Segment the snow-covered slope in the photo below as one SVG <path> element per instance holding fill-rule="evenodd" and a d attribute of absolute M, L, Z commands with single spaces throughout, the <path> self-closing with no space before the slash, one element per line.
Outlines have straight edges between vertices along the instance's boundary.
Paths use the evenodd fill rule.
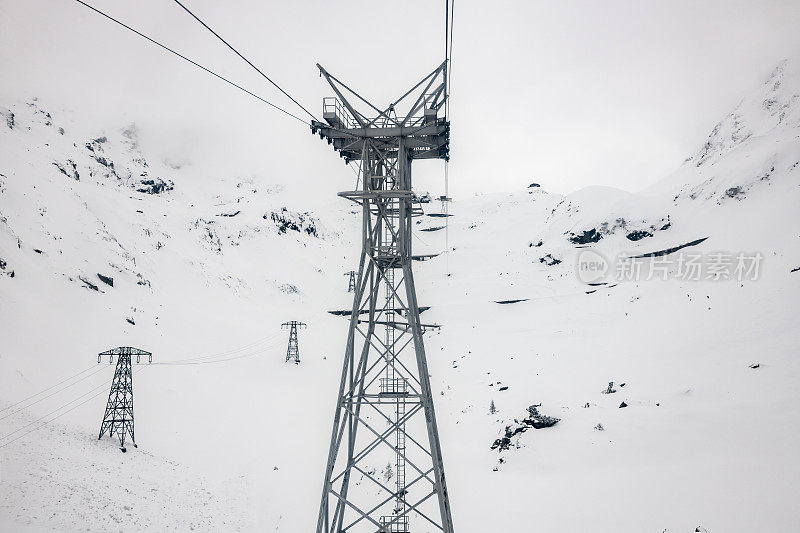
<path fill-rule="evenodd" d="M 436 280 L 435 267 L 426 265 L 418 278 L 432 281 L 422 291 L 437 304 L 427 316 L 447 324 L 441 335 L 432 339 L 432 354 L 446 354 L 450 367 L 436 376 L 447 408 L 444 425 L 455 514 L 464 530 L 621 531 L 792 531 L 800 527 L 795 501 L 800 460 L 792 444 L 800 437 L 800 418 L 795 407 L 800 389 L 798 302 L 800 298 L 800 128 L 798 122 L 800 83 L 790 64 L 782 64 L 770 81 L 737 109 L 738 137 L 729 128 L 735 119 L 723 120 L 700 153 L 644 195 L 593 187 L 565 197 L 531 188 L 525 193 L 460 202 L 450 236 L 456 247 L 450 256 L 451 276 Z M 555 427 L 516 433 L 533 404 L 541 413 L 562 419 Z M 610 269 L 591 286 L 580 280 L 586 256 Z M 751 266 L 760 254 L 758 276 L 736 272 L 740 255 Z M 704 265 L 699 279 L 686 275 L 686 262 L 694 256 Z M 726 266 L 731 279 L 713 280 L 718 257 Z M 630 262 L 640 265 L 640 276 L 626 279 Z M 493 450 L 488 445 L 510 435 L 509 441 Z M 612 380 L 615 392 L 603 395 Z"/>
<path fill-rule="evenodd" d="M 449 231 L 417 231 L 416 253 L 441 250 L 448 233 L 451 253 L 415 265 L 420 305 L 431 305 L 424 317 L 444 327 L 426 338 L 454 517 L 459 531 L 671 532 L 792 531 L 800 526 L 795 506 L 800 460 L 793 446 L 800 436 L 798 334 L 800 230 L 796 207 L 800 199 L 799 86 L 795 65 L 786 63 L 715 129 L 705 147 L 660 184 L 640 194 L 595 186 L 564 197 L 534 187 L 509 195 L 480 196 L 455 202 Z M 347 321 L 325 312 L 348 307 L 345 272 L 354 266 L 359 223 L 343 200 L 312 214 L 267 177 L 202 176 L 202 169 L 169 166 L 146 156 L 130 127 L 114 132 L 83 131 L 33 102 L 7 106 L 15 127 L 0 127 L 0 229 L 1 373 L 0 409 L 86 367 L 73 387 L 25 408 L 0 411 L 0 459 L 0 525 L 7 529 L 104 530 L 110 522 L 122 529 L 270 530 L 300 532 L 313 530 Z M 137 449 L 121 455 L 111 440 L 95 441 L 111 368 L 89 369 L 97 352 L 121 344 L 139 345 L 155 353 L 155 363 L 136 372 Z M 278 324 L 293 318 L 311 324 L 300 334 L 302 365 L 284 364 L 285 336 Z M 33 434 L 38 418 L 77 396 L 77 408 Z M 525 423 L 529 406 L 538 405 L 539 413 L 561 419 L 552 427 L 536 429 Z M 686 276 L 685 262 L 696 256 L 702 265 L 701 280 Z M 735 271 L 738 260 L 758 258 L 758 273 Z M 78 492 L 84 513 L 77 519 L 68 514 Z M 424 217 L 416 229 L 438 228 L 441 219 Z M 724 256 L 730 279 L 712 273 Z M 170 185 L 143 193 L 143 180 Z M 412 521 L 412 532 L 428 531 L 424 523 Z M 96 274 L 115 278 L 111 288 Z"/>
<path fill-rule="evenodd" d="M 254 484 L 280 495 L 284 472 L 272 469 L 289 462 L 297 451 L 289 432 L 302 422 L 322 424 L 326 414 L 308 411 L 308 403 L 291 410 L 280 407 L 318 387 L 335 386 L 335 358 L 322 359 L 337 353 L 340 321 L 325 311 L 347 303 L 345 271 L 353 267 L 352 245 L 340 234 L 350 225 L 349 207 L 333 202 L 330 211 L 311 213 L 286 193 L 279 177 L 206 176 L 200 168 L 168 164 L 144 154 L 133 126 L 105 132 L 81 124 L 72 113 L 49 111 L 43 103 L 32 100 L 5 105 L 0 133 L 0 300 L 3 312 L 0 321 L 0 437 L 0 470 L 4 486 L 0 500 L 0 529 L 47 526 L 57 530 L 103 529 L 110 520 L 123 529 L 187 529 L 194 508 L 200 529 L 221 530 L 232 524 L 270 523 L 282 514 L 278 505 L 258 503 L 255 513 L 243 508 L 245 501 L 265 502 L 271 498 Z M 123 459 L 111 440 L 94 441 L 114 368 L 95 364 L 98 352 L 120 345 L 139 346 L 154 353 L 154 364 L 136 377 L 137 440 L 153 461 L 127 453 Z M 280 324 L 294 318 L 311 324 L 301 335 L 303 370 L 283 365 L 287 336 Z M 86 500 L 80 521 L 64 509 L 75 493 L 104 495 Z M 18 406 L 8 405 L 84 369 L 82 374 Z M 197 500 L 193 497 L 215 479 L 232 489 Z M 211 498 L 234 510 L 199 512 Z M 160 518 L 149 515 L 155 489 L 157 504 L 165 509 Z M 53 423 L 32 434 L 41 419 Z M 54 507 L 52 513 L 42 514 L 37 509 Z"/>

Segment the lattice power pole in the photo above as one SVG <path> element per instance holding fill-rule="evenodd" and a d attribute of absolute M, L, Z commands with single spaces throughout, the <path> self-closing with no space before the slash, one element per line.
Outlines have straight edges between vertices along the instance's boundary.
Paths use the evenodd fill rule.
<path fill-rule="evenodd" d="M 282 328 L 286 327 L 290 328 L 288 345 L 287 349 L 286 362 L 293 361 L 298 365 L 300 361 L 297 330 L 299 326 L 300 328 L 308 326 L 306 324 L 298 321 L 290 321 L 282 324 Z"/>
<path fill-rule="evenodd" d="M 120 441 L 120 448 L 124 453 L 126 433 L 129 437 L 136 448 L 134 432 L 133 388 L 132 355 L 136 355 L 136 364 L 141 363 L 141 356 L 148 356 L 148 363 L 152 363 L 152 353 L 132 347 L 118 347 L 98 354 L 98 363 L 100 363 L 103 356 L 109 356 L 109 364 L 113 363 L 113 358 L 117 355 L 117 363 L 99 435 L 98 440 L 107 432 L 109 436 L 117 436 Z"/>
<path fill-rule="evenodd" d="M 348 286 L 348 291 L 346 292 L 354 292 L 355 288 L 356 278 L 355 279 L 356 271 L 352 270 L 347 272 L 344 275 L 349 277 Z"/>
<path fill-rule="evenodd" d="M 421 324 L 412 270 L 412 260 L 432 257 L 412 255 L 412 217 L 423 214 L 411 184 L 411 163 L 417 159 L 449 159 L 449 123 L 443 115 L 446 98 L 446 62 L 440 65 L 400 98 L 381 110 L 317 65 L 337 97 L 323 99 L 323 117 L 327 123 L 312 121 L 311 130 L 329 143 L 347 163 L 358 160 L 360 189 L 338 194 L 362 206 L 362 250 L 357 278 L 316 533 L 364 532 L 403 533 L 413 530 L 454 532 L 422 334 L 429 326 Z M 388 463 L 396 466 L 389 482 L 375 473 Z M 357 111 L 354 102 L 366 112 Z"/>

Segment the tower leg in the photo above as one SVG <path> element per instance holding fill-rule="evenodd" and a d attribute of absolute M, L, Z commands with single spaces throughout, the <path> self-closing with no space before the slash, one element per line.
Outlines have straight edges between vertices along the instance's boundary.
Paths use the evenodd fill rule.
<path fill-rule="evenodd" d="M 362 249 L 351 315 L 317 525 L 317 533 L 363 532 L 368 533 L 406 533 L 410 531 L 410 519 L 419 520 L 420 526 L 431 523 L 446 533 L 452 533 L 453 529 L 429 378 L 411 266 L 411 203 L 409 158 L 401 140 L 396 161 L 373 145 L 368 145 L 362 158 L 363 192 L 362 198 L 363 232 Z M 396 467 L 396 478 L 391 482 L 379 479 L 375 469 L 393 459 Z M 377 325 L 385 329 L 385 336 L 376 335 Z"/>

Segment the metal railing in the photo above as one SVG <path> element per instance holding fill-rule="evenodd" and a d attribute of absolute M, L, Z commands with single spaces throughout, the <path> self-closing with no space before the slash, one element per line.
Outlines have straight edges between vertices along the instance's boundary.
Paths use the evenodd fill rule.
<path fill-rule="evenodd" d="M 323 118 L 327 119 L 334 118 L 345 128 L 357 128 L 360 126 L 350 112 L 337 97 L 323 97 Z M 407 118 L 406 125 L 410 127 L 422 126 L 425 122 L 425 110 L 434 108 L 438 100 L 436 94 L 432 93 L 423 95 L 423 105 L 412 115 Z M 387 127 L 393 125 L 393 121 L 382 116 L 375 119 L 375 126 L 380 127 Z"/>
<path fill-rule="evenodd" d="M 381 516 L 380 520 L 381 526 L 381 533 L 408 533 L 409 529 L 409 516 L 400 516 L 402 517 L 390 516 Z"/>
<path fill-rule="evenodd" d="M 357 127 L 357 123 L 349 111 L 341 102 L 337 97 L 323 97 L 323 118 L 334 117 L 345 127 L 350 128 Z"/>

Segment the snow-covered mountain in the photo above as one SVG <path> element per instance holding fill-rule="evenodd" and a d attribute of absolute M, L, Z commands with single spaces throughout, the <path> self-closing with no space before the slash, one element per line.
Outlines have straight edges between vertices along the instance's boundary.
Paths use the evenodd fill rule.
<path fill-rule="evenodd" d="M 800 79 L 797 65 L 786 62 L 713 130 L 707 142 L 670 177 L 639 194 L 595 186 L 564 197 L 533 186 L 510 195 L 487 195 L 456 201 L 449 230 L 438 230 L 441 218 L 419 218 L 417 252 L 440 251 L 449 239 L 450 253 L 416 265 L 420 305 L 432 306 L 425 317 L 444 326 L 426 339 L 454 517 L 458 531 L 793 531 L 800 523 L 794 504 L 800 460 L 793 445 L 800 436 L 797 302 L 800 282 Z M 267 176 L 198 178 L 202 170 L 155 160 L 139 145 L 135 126 L 102 133 L 32 101 L 5 104 L 0 132 L 0 335 L 0 440 L 0 526 L 8 530 L 164 529 L 310 531 L 316 515 L 347 321 L 325 311 L 349 307 L 344 272 L 354 267 L 360 227 L 344 199 L 312 213 Z M 137 449 L 121 455 L 111 440 L 96 440 L 111 368 L 90 369 L 98 352 L 122 344 L 152 350 L 155 363 L 136 372 Z M 284 364 L 285 334 L 279 323 L 295 318 L 311 325 L 301 332 L 301 365 Z M 8 406 L 83 369 L 73 387 L 46 397 Z M 76 397 L 72 410 L 32 434 L 25 433 L 63 412 L 55 409 Z M 559 423 L 537 430 L 530 406 Z"/>

